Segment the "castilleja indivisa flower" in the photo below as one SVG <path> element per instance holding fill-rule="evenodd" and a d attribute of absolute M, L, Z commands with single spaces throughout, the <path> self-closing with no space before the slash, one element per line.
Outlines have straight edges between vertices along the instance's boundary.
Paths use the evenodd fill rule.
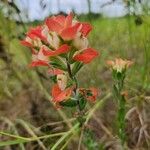
<path fill-rule="evenodd" d="M 95 101 L 97 95 L 97 91 L 95 88 L 91 88 L 82 90 L 78 90 L 78 88 L 74 81 L 75 77 L 75 73 L 77 73 L 83 65 L 89 63 L 99 55 L 98 51 L 97 51 L 89 46 L 88 36 L 93 27 L 88 23 L 82 22 L 77 21 L 71 12 L 68 16 L 61 15 L 53 16 L 46 19 L 43 25 L 32 28 L 27 32 L 25 39 L 21 41 L 21 44 L 30 48 L 32 55 L 32 62 L 30 63 L 30 67 L 42 66 L 46 66 L 48 69 L 48 74 L 51 76 L 55 76 L 55 81 L 53 77 L 55 83 L 52 89 L 51 93 L 53 102 L 58 103 L 68 100 L 73 97 L 77 97 L 79 93 L 81 98 L 82 95 L 85 99 Z M 84 95 L 89 93 L 84 91 L 90 91 L 91 95 Z"/>

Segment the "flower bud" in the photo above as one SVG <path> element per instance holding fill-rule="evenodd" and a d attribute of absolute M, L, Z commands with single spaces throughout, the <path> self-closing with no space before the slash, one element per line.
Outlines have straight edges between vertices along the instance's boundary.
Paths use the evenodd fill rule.
<path fill-rule="evenodd" d="M 133 64 L 133 62 L 128 60 L 124 60 L 120 58 L 116 58 L 115 61 L 107 61 L 107 63 L 113 70 L 117 70 L 116 71 L 121 73 L 121 72 L 129 67 Z"/>

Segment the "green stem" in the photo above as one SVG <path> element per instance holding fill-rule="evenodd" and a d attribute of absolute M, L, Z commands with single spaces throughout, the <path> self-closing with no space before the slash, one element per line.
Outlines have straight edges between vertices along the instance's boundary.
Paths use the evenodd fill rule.
<path fill-rule="evenodd" d="M 118 107 L 118 113 L 117 117 L 118 123 L 118 135 L 121 141 L 122 146 L 124 147 L 125 139 L 126 135 L 125 134 L 125 120 L 126 108 L 126 104 L 125 97 L 122 93 L 124 85 L 124 79 L 125 77 L 123 73 L 121 78 L 117 78 L 117 80 L 115 86 L 116 87 L 118 87 L 113 91 L 115 91 L 115 95 L 117 95 L 118 105 L 119 109 Z"/>
<path fill-rule="evenodd" d="M 69 63 L 67 58 L 66 60 L 67 66 L 67 70 L 70 78 L 73 80 L 73 77 L 70 64 Z"/>
<path fill-rule="evenodd" d="M 119 104 L 118 116 L 118 120 L 119 128 L 118 135 L 121 141 L 122 146 L 124 146 L 125 140 L 125 100 L 123 95 L 121 99 L 120 97 Z"/>
<path fill-rule="evenodd" d="M 66 61 L 67 65 L 67 69 L 70 79 L 75 83 L 75 87 L 74 92 L 76 95 L 78 86 L 78 81 L 76 77 L 74 76 L 73 76 L 70 64 L 69 63 L 67 58 Z M 81 128 L 83 125 L 83 115 L 84 115 L 81 109 L 80 108 L 80 103 L 78 98 L 77 100 L 77 107 L 79 116 L 77 118 L 78 122 L 79 120 L 80 126 Z"/>
<path fill-rule="evenodd" d="M 51 149 L 52 150 L 56 150 L 57 147 L 66 139 L 69 135 L 78 131 L 78 129 L 79 123 L 76 124 L 67 132 L 55 143 Z"/>

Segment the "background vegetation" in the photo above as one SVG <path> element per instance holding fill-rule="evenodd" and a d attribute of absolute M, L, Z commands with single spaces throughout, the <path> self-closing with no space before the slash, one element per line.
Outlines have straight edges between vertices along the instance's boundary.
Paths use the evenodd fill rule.
<path fill-rule="evenodd" d="M 114 97 L 110 94 L 112 90 L 112 84 L 111 73 L 106 65 L 106 61 L 116 57 L 120 57 L 132 60 L 134 64 L 128 72 L 126 83 L 126 88 L 128 92 L 128 99 L 127 103 L 128 111 L 126 118 L 126 132 L 128 136 L 127 143 L 127 149 L 132 149 L 141 150 L 150 149 L 150 108 L 150 35 L 150 17 L 148 14 L 148 10 L 143 4 L 143 15 L 138 15 L 135 13 L 130 13 L 130 9 L 131 5 L 134 6 L 134 1 L 130 1 L 127 5 L 129 12 L 126 16 L 119 18 L 105 18 L 100 15 L 90 14 L 77 16 L 79 20 L 91 22 L 93 26 L 93 30 L 90 36 L 90 44 L 99 51 L 101 55 L 89 65 L 83 68 L 79 75 L 80 83 L 83 87 L 95 86 L 101 89 L 101 95 L 95 104 L 87 107 L 91 110 L 93 110 L 90 120 L 87 124 L 91 130 L 85 134 L 82 140 L 82 149 L 96 150 L 103 149 L 109 149 L 120 150 L 120 145 L 114 136 L 116 131 L 115 124 L 117 106 L 116 106 Z M 5 7 L 10 11 L 10 16 L 4 15 L 1 7 L 0 12 L 0 132 L 0 142 L 1 148 L 5 150 L 13 149 L 18 150 L 31 149 L 50 149 L 56 146 L 55 150 L 64 149 L 77 149 L 79 140 L 78 134 L 71 134 L 67 132 L 68 135 L 61 141 L 60 136 L 64 134 L 65 131 L 72 130 L 74 127 L 72 122 L 74 118 L 73 110 L 69 109 L 56 110 L 50 101 L 50 90 L 51 84 L 47 72 L 42 68 L 37 68 L 33 69 L 27 68 L 31 58 L 29 50 L 20 45 L 20 41 L 29 27 L 40 24 L 40 22 L 25 23 L 11 19 L 11 14 L 19 10 L 11 3 L 5 3 Z M 29 137 L 29 139 L 22 139 L 19 137 Z M 16 137 L 10 137 L 13 133 Z M 60 144 L 56 145 L 56 144 L 60 140 Z M 4 133 L 9 133 L 8 135 L 4 135 Z M 40 139 L 36 137 L 43 137 Z"/>

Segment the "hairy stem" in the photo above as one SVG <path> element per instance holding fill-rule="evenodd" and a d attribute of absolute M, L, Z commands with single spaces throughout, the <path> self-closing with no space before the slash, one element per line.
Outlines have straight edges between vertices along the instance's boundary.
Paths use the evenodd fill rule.
<path fill-rule="evenodd" d="M 73 76 L 70 64 L 69 65 L 68 59 L 66 59 L 67 67 L 68 74 L 70 78 L 75 84 L 74 93 L 77 94 L 78 82 L 77 78 L 74 76 Z M 83 120 L 82 122 L 83 118 L 82 116 L 83 116 L 82 110 L 80 108 L 80 103 L 78 98 L 77 100 L 77 104 L 78 114 L 78 118 L 77 118 L 80 124 L 80 126 L 83 126 Z"/>
<path fill-rule="evenodd" d="M 125 136 L 126 138 L 125 133 L 125 123 L 126 107 L 126 103 L 124 94 L 122 93 L 124 85 L 124 80 L 125 76 L 122 74 L 123 77 L 122 78 L 118 78 L 115 84 L 116 89 L 114 89 L 115 93 L 116 96 L 117 94 L 118 105 L 119 109 L 118 107 L 118 113 L 117 117 L 118 121 L 118 135 L 121 141 L 122 146 L 124 146 L 125 140 Z"/>
<path fill-rule="evenodd" d="M 118 117 L 119 129 L 118 134 L 121 141 L 121 144 L 124 145 L 125 141 L 125 100 L 122 96 L 122 98 L 120 98 L 119 103 Z"/>

